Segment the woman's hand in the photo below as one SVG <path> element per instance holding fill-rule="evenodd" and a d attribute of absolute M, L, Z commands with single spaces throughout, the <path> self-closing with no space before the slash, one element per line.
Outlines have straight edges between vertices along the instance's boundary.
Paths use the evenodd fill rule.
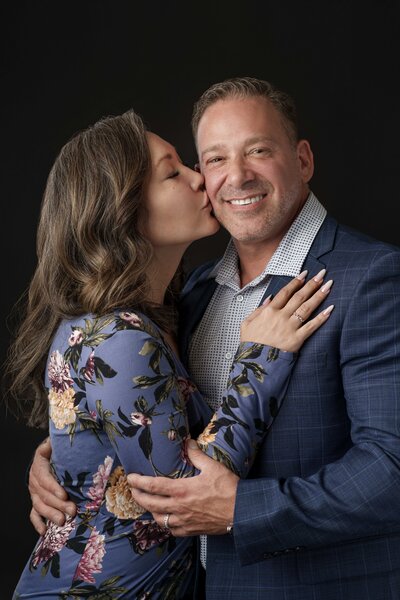
<path fill-rule="evenodd" d="M 326 298 L 334 281 L 330 280 L 323 285 L 324 269 L 306 283 L 304 283 L 308 271 L 304 271 L 280 290 L 272 300 L 269 298 L 243 321 L 241 327 L 241 342 L 248 342 L 259 343 L 272 346 L 284 351 L 297 352 L 301 347 L 305 340 L 327 320 L 334 306 L 330 305 L 311 320 L 307 319 Z"/>

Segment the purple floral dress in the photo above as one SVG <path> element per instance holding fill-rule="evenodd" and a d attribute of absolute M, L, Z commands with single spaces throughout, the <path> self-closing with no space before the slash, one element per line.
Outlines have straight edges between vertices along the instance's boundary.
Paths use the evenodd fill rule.
<path fill-rule="evenodd" d="M 131 497 L 125 474 L 132 472 L 176 478 L 197 475 L 184 453 L 185 439 L 196 436 L 202 449 L 240 475 L 246 476 L 260 443 L 268 430 L 280 401 L 284 395 L 295 358 L 293 354 L 258 344 L 245 343 L 240 345 L 233 364 L 222 405 L 210 422 L 210 411 L 179 360 L 164 341 L 159 328 L 145 315 L 125 311 L 102 317 L 90 315 L 62 322 L 53 341 L 47 364 L 46 386 L 48 391 L 53 473 L 78 507 L 78 513 L 61 527 L 50 524 L 45 535 L 40 538 L 22 574 L 13 598 L 102 599 L 181 599 L 190 597 L 194 571 L 193 538 L 174 538 L 168 529 L 159 526 Z"/>

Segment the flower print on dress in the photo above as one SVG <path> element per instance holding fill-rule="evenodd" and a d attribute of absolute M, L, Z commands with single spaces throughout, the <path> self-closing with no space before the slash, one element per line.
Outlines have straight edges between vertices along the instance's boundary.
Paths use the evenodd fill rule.
<path fill-rule="evenodd" d="M 132 496 L 125 472 L 122 466 L 118 466 L 112 473 L 109 479 L 109 485 L 106 491 L 106 509 L 120 519 L 136 519 L 145 512 L 145 509 L 135 502 Z"/>
<path fill-rule="evenodd" d="M 193 466 L 190 460 L 188 453 L 187 441 L 190 439 L 190 434 L 182 438 L 180 456 L 181 461 L 185 464 L 190 465 L 188 466 Z"/>
<path fill-rule="evenodd" d="M 74 578 L 76 580 L 81 580 L 87 583 L 96 583 L 93 575 L 102 571 L 102 564 L 103 558 L 106 552 L 105 545 L 105 536 L 99 533 L 95 527 L 94 527 L 92 531 L 76 570 Z"/>
<path fill-rule="evenodd" d="M 173 441 L 175 441 L 177 437 L 177 433 L 175 429 L 169 429 L 167 432 L 167 436 L 168 440 Z"/>
<path fill-rule="evenodd" d="M 103 501 L 104 497 L 104 493 L 111 471 L 113 463 L 113 459 L 109 456 L 104 459 L 104 463 L 99 465 L 98 471 L 94 474 L 93 479 L 93 486 L 89 490 L 87 494 L 92 501 L 85 504 L 85 508 L 89 510 L 97 510 L 101 505 Z"/>
<path fill-rule="evenodd" d="M 157 546 L 168 540 L 172 535 L 169 529 L 160 526 L 153 520 L 136 520 L 133 524 L 133 532 L 129 537 L 135 552 L 141 555 L 149 551 L 152 547 Z"/>
<path fill-rule="evenodd" d="M 48 396 L 50 406 L 49 409 L 49 415 L 56 429 L 62 429 L 67 425 L 73 424 L 76 419 L 76 412 L 74 406 L 75 396 L 75 392 L 73 388 L 70 388 L 64 392 L 60 393 L 50 389 Z"/>
<path fill-rule="evenodd" d="M 87 382 L 92 383 L 94 379 L 95 367 L 94 355 L 94 351 L 92 350 L 86 362 L 85 366 L 81 371 L 84 378 Z"/>
<path fill-rule="evenodd" d="M 48 396 L 49 402 L 49 416 L 57 429 L 62 429 L 67 425 L 74 423 L 76 419 L 75 402 L 75 392 L 72 386 L 73 382 L 70 373 L 70 369 L 68 364 L 64 359 L 60 352 L 57 350 L 51 354 L 48 369 L 48 375 L 51 385 Z"/>
<path fill-rule="evenodd" d="M 60 552 L 67 542 L 71 533 L 75 526 L 75 517 L 68 516 L 63 526 L 59 526 L 49 521 L 45 534 L 41 537 L 39 542 L 32 555 L 29 567 L 31 570 L 37 568 L 40 563 L 49 561 L 56 553 Z"/>
<path fill-rule="evenodd" d="M 148 415 L 145 414 L 141 412 L 132 412 L 130 416 L 131 420 L 133 424 L 143 426 L 147 426 L 152 424 L 152 418 Z"/>
<path fill-rule="evenodd" d="M 197 388 L 194 384 L 193 382 L 186 378 L 179 376 L 175 379 L 177 379 L 178 388 L 180 392 L 182 395 L 184 402 L 187 403 L 190 398 L 190 395 L 197 390 Z"/>
<path fill-rule="evenodd" d="M 135 313 L 127 311 L 124 311 L 119 313 L 119 317 L 124 321 L 133 327 L 138 328 L 144 327 L 143 326 L 143 322 L 141 318 Z"/>
<path fill-rule="evenodd" d="M 83 333 L 81 329 L 75 328 L 72 332 L 70 336 L 69 335 L 68 343 L 70 347 L 77 346 L 81 344 L 82 344 L 84 337 Z"/>
<path fill-rule="evenodd" d="M 69 365 L 64 359 L 63 355 L 57 350 L 51 353 L 48 368 L 48 375 L 51 386 L 55 391 L 60 392 L 68 390 L 74 383 L 71 377 Z"/>
<path fill-rule="evenodd" d="M 203 451 L 207 450 L 209 443 L 215 442 L 216 434 L 218 430 L 214 427 L 217 419 L 217 415 L 215 412 L 210 421 L 202 433 L 197 437 L 197 442 L 199 446 Z"/>

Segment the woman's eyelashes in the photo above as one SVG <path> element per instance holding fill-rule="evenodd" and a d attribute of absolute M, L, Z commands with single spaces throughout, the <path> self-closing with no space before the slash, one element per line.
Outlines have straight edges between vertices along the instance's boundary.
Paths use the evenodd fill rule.
<path fill-rule="evenodd" d="M 174 170 L 174 171 L 170 173 L 167 177 L 167 179 L 171 179 L 176 177 L 181 174 L 179 170 Z M 188 162 L 180 161 L 179 160 L 179 164 L 185 167 L 190 168 L 189 164 Z"/>

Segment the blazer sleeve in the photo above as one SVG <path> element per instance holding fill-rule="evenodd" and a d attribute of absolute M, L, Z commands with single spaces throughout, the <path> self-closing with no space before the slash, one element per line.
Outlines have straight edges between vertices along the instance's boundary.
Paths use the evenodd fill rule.
<path fill-rule="evenodd" d="M 265 478 L 243 480 L 239 482 L 234 518 L 235 544 L 240 561 L 244 565 L 284 553 L 400 531 L 400 259 L 400 252 L 378 252 L 353 289 L 332 316 L 336 317 L 339 345 L 326 349 L 337 354 L 340 365 L 344 400 L 351 425 L 351 437 L 348 451 L 340 458 L 307 477 Z M 328 402 L 329 390 L 320 389 L 318 394 Z M 297 366 L 301 374 L 301 356 Z"/>

